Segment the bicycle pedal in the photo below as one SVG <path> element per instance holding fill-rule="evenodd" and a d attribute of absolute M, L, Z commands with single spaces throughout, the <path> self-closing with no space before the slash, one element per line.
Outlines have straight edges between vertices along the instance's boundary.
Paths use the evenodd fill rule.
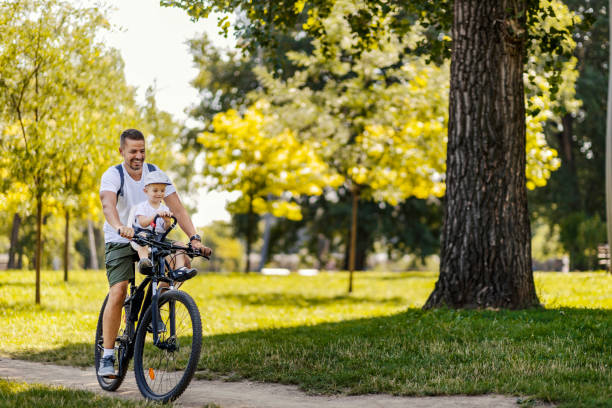
<path fill-rule="evenodd" d="M 108 379 L 116 379 L 119 377 L 115 374 L 113 374 L 109 375 L 103 376 L 103 378 Z"/>

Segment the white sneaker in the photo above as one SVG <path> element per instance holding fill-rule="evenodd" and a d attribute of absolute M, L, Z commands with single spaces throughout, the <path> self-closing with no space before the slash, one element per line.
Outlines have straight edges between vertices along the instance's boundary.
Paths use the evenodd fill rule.
<path fill-rule="evenodd" d="M 114 356 L 110 356 L 106 357 L 103 357 L 100 362 L 100 366 L 98 370 L 98 376 L 105 377 L 115 376 L 116 375 L 114 365 L 115 360 Z"/>

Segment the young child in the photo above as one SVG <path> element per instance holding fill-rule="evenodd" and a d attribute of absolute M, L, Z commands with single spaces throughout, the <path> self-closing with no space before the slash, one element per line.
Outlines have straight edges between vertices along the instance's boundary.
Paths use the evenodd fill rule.
<path fill-rule="evenodd" d="M 147 200 L 135 205 L 133 211 L 133 215 L 135 222 L 139 227 L 151 230 L 153 229 L 152 223 L 157 214 L 162 217 L 157 219 L 154 232 L 163 233 L 170 227 L 172 214 L 167 206 L 162 203 L 165 196 L 166 186 L 171 184 L 170 180 L 163 171 L 157 170 L 146 175 L 144 181 L 144 192 L 149 196 Z M 140 272 L 147 274 L 151 274 L 152 263 L 149 257 L 150 248 L 147 246 L 143 247 L 131 241 L 132 247 L 137 251 L 140 259 L 138 263 L 138 268 Z M 176 258 L 176 264 L 171 266 L 174 268 L 179 268 L 185 265 L 184 255 L 179 254 Z"/>

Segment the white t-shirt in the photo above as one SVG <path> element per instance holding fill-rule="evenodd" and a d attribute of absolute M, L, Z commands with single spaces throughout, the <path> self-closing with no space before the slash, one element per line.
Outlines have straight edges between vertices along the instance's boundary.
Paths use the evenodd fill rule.
<path fill-rule="evenodd" d="M 143 162 L 143 168 L 140 180 L 136 181 L 129 175 L 123 163 L 122 162 L 124 176 L 123 195 L 117 197 L 117 209 L 121 223 L 127 226 L 129 213 L 131 207 L 149 199 L 144 191 L 144 181 L 145 177 L 149 172 L 147 164 Z M 112 165 L 103 175 L 101 179 L 100 192 L 105 191 L 109 191 L 117 193 L 121 185 L 121 181 L 119 171 Z M 130 241 L 121 237 L 113 227 L 105 221 L 104 228 L 105 243 L 127 243 Z M 165 197 L 177 191 L 172 184 L 166 187 Z"/>
<path fill-rule="evenodd" d="M 147 225 L 143 225 L 138 222 L 138 216 L 143 216 L 148 217 L 156 215 L 160 210 L 169 211 L 169 208 L 162 203 L 161 202 L 160 206 L 156 209 L 152 207 L 148 200 L 136 205 L 134 211 L 134 222 L 142 228 L 145 228 L 151 230 L 153 226 Z M 162 218 L 158 218 L 156 223 L 156 227 L 155 232 L 160 233 L 165 232 L 165 222 Z"/>

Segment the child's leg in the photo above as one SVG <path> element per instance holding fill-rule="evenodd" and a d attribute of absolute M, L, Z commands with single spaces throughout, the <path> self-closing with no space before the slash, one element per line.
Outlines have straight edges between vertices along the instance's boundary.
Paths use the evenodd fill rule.
<path fill-rule="evenodd" d="M 148 258 L 149 253 L 148 250 L 148 246 L 139 246 L 138 250 L 137 250 L 139 258 L 141 259 L 146 258 Z"/>
<path fill-rule="evenodd" d="M 178 251 L 175 255 L 166 257 L 172 269 L 177 269 L 183 266 L 189 267 L 191 266 L 189 257 L 182 251 Z M 182 246 L 187 248 L 187 245 L 181 242 L 175 242 L 174 245 L 177 246 Z"/>

